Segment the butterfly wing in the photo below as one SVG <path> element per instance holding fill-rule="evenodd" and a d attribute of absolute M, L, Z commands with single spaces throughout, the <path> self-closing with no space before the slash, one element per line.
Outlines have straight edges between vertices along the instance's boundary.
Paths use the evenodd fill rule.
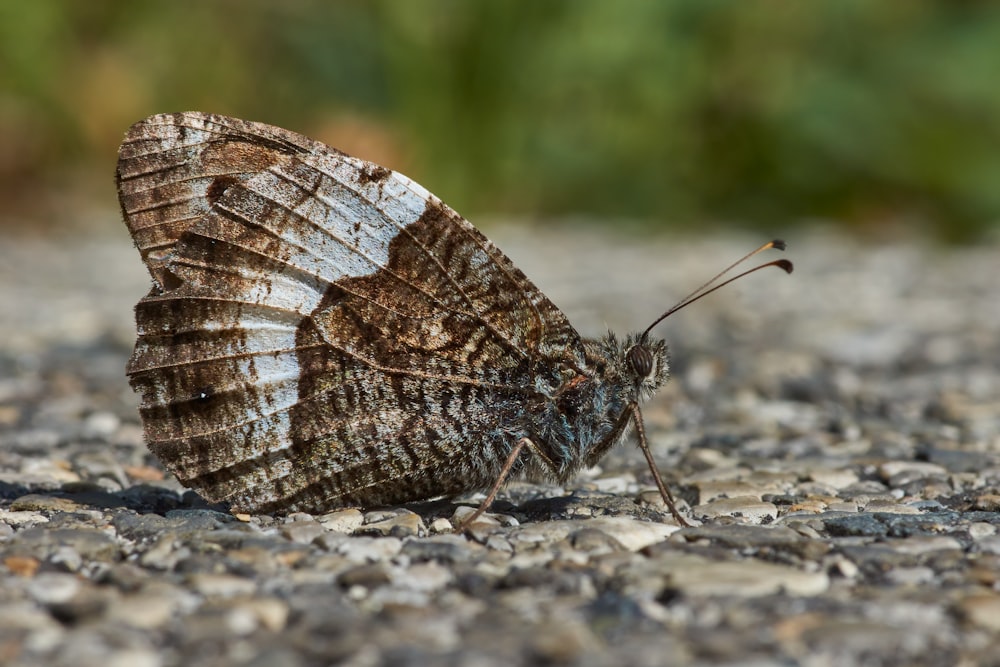
<path fill-rule="evenodd" d="M 153 116 L 132 126 L 120 149 L 117 176 L 123 216 L 153 279 L 153 289 L 136 307 L 138 338 L 128 369 L 132 387 L 141 394 L 141 414 L 149 448 L 179 479 L 213 501 L 229 500 L 234 508 L 255 511 L 321 510 L 339 506 L 390 504 L 462 492 L 490 485 L 516 437 L 525 402 L 535 391 L 535 379 L 559 359 L 581 368 L 584 353 L 580 338 L 561 312 L 482 234 L 423 188 L 399 173 L 346 155 L 300 135 L 271 126 L 201 113 Z"/>

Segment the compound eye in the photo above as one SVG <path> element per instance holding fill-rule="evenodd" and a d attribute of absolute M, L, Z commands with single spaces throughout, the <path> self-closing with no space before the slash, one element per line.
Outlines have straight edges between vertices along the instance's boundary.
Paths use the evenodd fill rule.
<path fill-rule="evenodd" d="M 643 345 L 635 345 L 626 352 L 626 358 L 627 362 L 637 377 L 643 378 L 651 376 L 654 370 L 655 361 L 652 353 L 648 348 Z"/>

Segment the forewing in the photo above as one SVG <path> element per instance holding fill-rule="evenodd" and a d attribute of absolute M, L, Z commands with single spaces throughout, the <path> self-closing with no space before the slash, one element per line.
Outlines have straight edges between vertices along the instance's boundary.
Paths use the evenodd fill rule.
<path fill-rule="evenodd" d="M 150 117 L 131 128 L 118 154 L 118 191 L 125 219 L 155 284 L 136 309 L 138 339 L 128 370 L 133 387 L 142 394 L 141 413 L 149 447 L 172 472 L 211 500 L 228 500 L 243 510 L 314 510 L 350 504 L 374 505 L 456 493 L 489 484 L 496 439 L 504 437 L 496 422 L 530 392 L 538 361 L 558 357 L 582 364 L 581 341 L 560 311 L 486 238 L 427 191 L 401 174 L 342 154 L 308 138 L 270 126 L 200 113 L 185 113 Z"/>

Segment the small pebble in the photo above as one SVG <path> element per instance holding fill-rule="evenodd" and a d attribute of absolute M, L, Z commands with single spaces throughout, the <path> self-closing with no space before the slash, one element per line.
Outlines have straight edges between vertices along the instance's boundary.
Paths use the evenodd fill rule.
<path fill-rule="evenodd" d="M 317 520 L 326 530 L 343 533 L 351 533 L 358 528 L 364 523 L 364 516 L 359 509 L 348 509 L 321 515 Z"/>

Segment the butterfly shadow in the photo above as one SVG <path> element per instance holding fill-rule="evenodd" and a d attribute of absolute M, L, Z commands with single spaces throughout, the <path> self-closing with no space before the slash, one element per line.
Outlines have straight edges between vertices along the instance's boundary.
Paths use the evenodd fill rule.
<path fill-rule="evenodd" d="M 113 510 L 130 510 L 140 514 L 164 514 L 176 510 L 211 510 L 228 514 L 230 510 L 223 504 L 211 504 L 189 490 L 180 495 L 174 490 L 147 484 L 137 484 L 117 491 L 105 489 L 94 483 L 78 482 L 64 484 L 57 489 L 39 488 L 17 483 L 0 482 L 0 501 L 9 501 L 15 505 L 58 511 Z"/>

